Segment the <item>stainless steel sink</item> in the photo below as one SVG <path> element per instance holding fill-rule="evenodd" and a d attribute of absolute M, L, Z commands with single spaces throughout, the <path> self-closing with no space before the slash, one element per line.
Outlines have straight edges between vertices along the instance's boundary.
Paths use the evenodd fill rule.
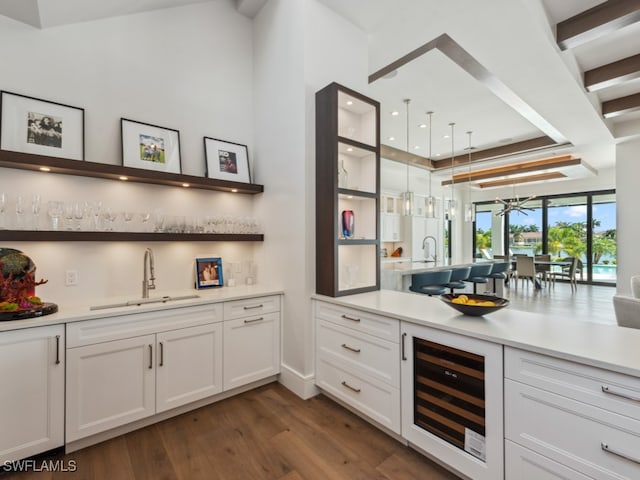
<path fill-rule="evenodd" d="M 94 306 L 90 306 L 89 310 L 96 310 L 107 309 L 131 306 L 139 306 L 145 304 L 161 303 L 165 303 L 174 301 L 191 299 L 198 298 L 201 296 L 193 294 L 194 295 L 174 296 L 167 296 L 151 298 L 142 298 L 138 299 L 130 300 L 124 302 Z"/>

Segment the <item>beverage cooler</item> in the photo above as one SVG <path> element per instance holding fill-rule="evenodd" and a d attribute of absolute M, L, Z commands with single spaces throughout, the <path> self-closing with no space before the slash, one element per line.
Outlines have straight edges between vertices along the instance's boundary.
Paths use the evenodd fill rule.
<path fill-rule="evenodd" d="M 430 328 L 402 322 L 402 426 L 403 436 L 416 448 L 437 461 L 449 465 L 460 473 L 476 480 L 499 480 L 504 478 L 503 467 L 503 383 L 502 346 L 473 338 L 444 332 Z"/>

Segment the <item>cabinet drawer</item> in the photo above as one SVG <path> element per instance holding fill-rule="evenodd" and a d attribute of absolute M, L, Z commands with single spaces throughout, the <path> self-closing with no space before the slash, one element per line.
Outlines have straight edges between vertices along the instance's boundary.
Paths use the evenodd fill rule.
<path fill-rule="evenodd" d="M 109 317 L 98 319 L 81 321 L 67 324 L 67 348 L 71 348 L 149 334 L 181 328 L 214 323 L 222 321 L 222 304 L 210 304 L 206 305 L 177 308 Z"/>
<path fill-rule="evenodd" d="M 363 375 L 354 374 L 339 364 L 334 363 L 331 359 L 320 357 L 317 362 L 316 379 L 317 386 L 361 412 L 380 424 L 396 433 L 400 433 L 400 390 Z"/>
<path fill-rule="evenodd" d="M 507 440 L 505 443 L 505 476 L 506 480 L 591 480 L 591 478 L 584 475 L 521 446 Z"/>
<path fill-rule="evenodd" d="M 550 459 L 591 477 L 601 479 L 640 478 L 640 421 L 639 421 L 558 395 L 510 380 L 505 380 L 505 437 Z"/>
<path fill-rule="evenodd" d="M 344 364 L 345 368 L 369 375 L 399 389 L 399 373 L 400 369 L 399 344 L 384 340 L 340 326 L 324 320 L 319 320 L 317 329 L 318 355 L 329 358 L 335 362 Z"/>
<path fill-rule="evenodd" d="M 369 334 L 395 343 L 399 343 L 399 322 L 398 320 L 342 306 L 321 302 L 316 302 L 315 307 L 315 318 L 324 320 L 353 329 L 357 331 Z"/>
<path fill-rule="evenodd" d="M 595 406 L 640 420 L 640 378 L 614 372 L 533 353 L 505 347 L 505 377 L 546 390 Z"/>
<path fill-rule="evenodd" d="M 280 311 L 280 295 L 273 295 L 269 296 L 248 299 L 225 302 L 224 305 L 224 319 L 227 320 L 268 313 Z"/>

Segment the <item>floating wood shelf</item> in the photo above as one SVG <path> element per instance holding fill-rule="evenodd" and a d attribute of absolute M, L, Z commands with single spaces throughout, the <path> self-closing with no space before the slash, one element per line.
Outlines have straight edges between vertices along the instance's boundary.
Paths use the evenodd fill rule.
<path fill-rule="evenodd" d="M 0 241 L 63 241 L 67 242 L 74 241 L 102 241 L 106 242 L 123 241 L 148 241 L 162 242 L 185 241 L 195 242 L 230 241 L 264 241 L 264 234 L 258 234 L 184 233 L 142 232 L 89 231 L 72 231 L 64 230 L 54 231 L 40 230 L 36 231 L 28 230 L 0 230 Z"/>
<path fill-rule="evenodd" d="M 67 159 L 17 152 L 0 150 L 0 167 L 36 171 L 45 171 L 52 173 L 98 178 L 122 181 L 124 176 L 130 182 L 192 188 L 210 190 L 249 194 L 261 193 L 264 189 L 263 185 L 227 181 L 180 174 L 168 173 L 101 163 Z"/>

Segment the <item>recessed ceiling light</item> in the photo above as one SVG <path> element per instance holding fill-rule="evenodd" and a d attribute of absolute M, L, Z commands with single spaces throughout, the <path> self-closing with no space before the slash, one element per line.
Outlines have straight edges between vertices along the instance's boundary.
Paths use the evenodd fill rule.
<path fill-rule="evenodd" d="M 442 136 L 444 137 L 442 138 L 447 139 L 451 137 L 447 134 L 446 134 Z"/>
<path fill-rule="evenodd" d="M 442 155 L 440 153 L 436 153 L 435 156 L 438 157 Z"/>
<path fill-rule="evenodd" d="M 128 179 L 128 177 L 124 176 L 120 176 L 119 179 L 123 181 L 127 181 Z"/>
<path fill-rule="evenodd" d="M 391 112 L 391 115 L 394 116 L 398 116 L 399 114 L 399 112 L 394 110 L 394 111 Z"/>
<path fill-rule="evenodd" d="M 420 128 L 426 128 L 427 126 L 427 125 L 423 123 L 424 124 L 420 124 L 419 127 Z"/>
<path fill-rule="evenodd" d="M 349 106 L 353 105 L 353 101 L 349 100 L 345 103 Z"/>
<path fill-rule="evenodd" d="M 182 186 L 186 188 L 190 187 L 190 184 L 188 183 L 183 183 Z"/>
<path fill-rule="evenodd" d="M 347 150 L 348 152 L 352 152 L 353 150 L 353 148 L 352 147 L 348 147 Z"/>
<path fill-rule="evenodd" d="M 389 137 L 388 138 L 389 141 L 394 141 L 395 139 L 395 137 L 391 136 Z"/>
<path fill-rule="evenodd" d="M 232 194 L 233 193 L 237 193 L 238 191 L 238 190 L 234 188 L 235 189 L 231 189 Z"/>
<path fill-rule="evenodd" d="M 50 170 L 50 168 L 48 167 L 40 167 L 39 170 L 45 172 L 49 172 Z"/>
<path fill-rule="evenodd" d="M 416 145 L 414 146 L 414 150 L 419 150 L 420 148 L 420 146 Z"/>

